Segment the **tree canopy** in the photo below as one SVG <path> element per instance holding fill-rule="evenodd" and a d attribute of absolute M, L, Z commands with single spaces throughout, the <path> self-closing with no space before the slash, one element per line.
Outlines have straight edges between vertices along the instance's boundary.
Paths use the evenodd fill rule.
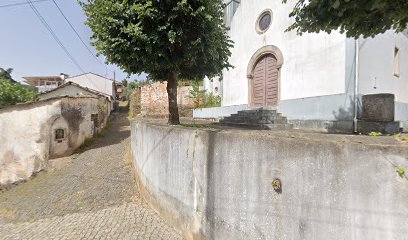
<path fill-rule="evenodd" d="M 16 82 L 12 79 L 11 74 L 13 69 L 10 68 L 6 70 L 0 68 L 0 106 L 12 105 L 18 103 L 30 101 L 34 101 L 38 99 L 37 93 L 27 87 Z"/>
<path fill-rule="evenodd" d="M 5 69 L 1 68 L 0 69 L 0 79 L 6 79 L 14 81 L 12 78 L 11 74 L 13 70 L 12 68 Z"/>
<path fill-rule="evenodd" d="M 170 114 L 169 123 L 178 124 L 177 98 L 177 79 L 201 80 L 206 76 L 210 78 L 221 74 L 223 69 L 231 67 L 227 60 L 231 53 L 229 49 L 232 45 L 232 41 L 228 37 L 223 20 L 223 10 L 224 4 L 218 0 L 115 0 L 89 0 L 81 3 L 87 17 L 86 24 L 90 26 L 93 32 L 92 38 L 93 44 L 101 55 L 106 56 L 107 61 L 118 65 L 129 74 L 139 74 L 145 71 L 152 78 L 156 80 L 167 80 L 168 84 L 169 106 Z"/>
<path fill-rule="evenodd" d="M 294 8 L 289 16 L 294 17 L 295 21 L 287 30 L 296 30 L 298 34 L 309 32 L 318 32 L 323 31 L 329 33 L 334 30 L 340 30 L 341 33 L 345 33 L 349 37 L 353 37 L 358 38 L 359 36 L 372 37 L 391 29 L 400 32 L 406 30 L 408 26 L 408 0 L 315 0 L 297 0 Z M 282 0 L 285 4 L 288 0 Z"/>

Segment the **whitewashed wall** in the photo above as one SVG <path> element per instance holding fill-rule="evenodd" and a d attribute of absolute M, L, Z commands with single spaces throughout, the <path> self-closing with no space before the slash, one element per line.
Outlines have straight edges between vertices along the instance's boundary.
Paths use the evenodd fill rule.
<path fill-rule="evenodd" d="M 386 33 L 379 35 L 374 38 L 362 39 L 359 40 L 360 49 L 359 70 L 359 91 L 361 94 L 384 93 L 394 93 L 397 102 L 401 102 L 408 103 L 408 36 L 401 33 L 397 34 L 392 31 L 387 31 Z M 393 72 L 394 58 L 394 47 L 398 47 L 400 51 L 400 76 L 398 77 L 394 76 Z"/>
<path fill-rule="evenodd" d="M 98 106 L 103 103 L 104 99 L 100 99 L 88 97 L 75 98 L 69 97 L 55 98 L 32 103 L 11 106 L 0 109 L 0 186 L 9 184 L 28 179 L 34 173 L 47 168 L 49 158 L 56 157 L 72 153 L 78 147 L 88 138 L 92 137 L 94 132 L 94 127 L 91 118 L 91 114 L 100 114 L 100 110 Z M 55 141 L 55 129 L 66 129 L 65 134 L 66 138 L 60 142 Z M 100 121 L 105 127 L 106 119 Z M 107 118 L 107 114 L 103 117 Z"/>
<path fill-rule="evenodd" d="M 235 68 L 224 72 L 223 101 L 224 106 L 248 103 L 248 90 L 247 69 L 250 58 L 260 48 L 266 45 L 274 45 L 282 51 L 284 60 L 281 72 L 281 100 L 345 93 L 346 39 L 344 35 L 333 33 L 329 35 L 324 33 L 316 34 L 306 34 L 299 36 L 292 32 L 283 32 L 291 23 L 288 17 L 290 10 L 294 7 L 291 3 L 283 5 L 280 1 L 256 0 L 242 0 L 240 5 L 232 20 L 229 34 L 235 43 L 230 61 Z M 274 12 L 271 27 L 264 35 L 259 35 L 255 29 L 257 17 L 266 9 L 270 9 Z"/>
<path fill-rule="evenodd" d="M 100 92 L 113 97 L 114 100 L 116 97 L 116 93 L 114 85 L 112 80 L 103 77 L 92 73 L 88 73 L 86 74 L 85 74 L 68 78 L 66 81 L 70 81 L 80 85 L 87 88 Z"/>

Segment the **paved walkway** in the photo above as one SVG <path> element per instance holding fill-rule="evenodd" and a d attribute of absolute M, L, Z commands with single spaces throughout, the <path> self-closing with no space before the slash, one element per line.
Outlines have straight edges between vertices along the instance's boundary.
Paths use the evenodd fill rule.
<path fill-rule="evenodd" d="M 105 137 L 99 139 L 87 150 L 82 153 L 60 160 L 71 162 L 59 170 L 41 173 L 34 178 L 7 191 L 0 193 L 0 239 L 157 239 L 182 239 L 175 230 L 165 223 L 141 198 L 138 192 L 132 175 L 130 163 L 125 161 L 124 157 L 129 141 L 130 127 L 125 113 L 113 117 L 112 123 Z"/>

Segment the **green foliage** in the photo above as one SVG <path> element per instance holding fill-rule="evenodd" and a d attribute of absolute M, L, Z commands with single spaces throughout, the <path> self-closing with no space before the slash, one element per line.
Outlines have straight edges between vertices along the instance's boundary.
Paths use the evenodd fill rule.
<path fill-rule="evenodd" d="M 131 96 L 135 89 L 139 88 L 149 83 L 145 82 L 146 81 L 140 81 L 134 80 L 136 81 L 128 82 L 127 85 L 124 90 L 124 95 L 125 99 L 129 100 Z"/>
<path fill-rule="evenodd" d="M 399 140 L 403 142 L 408 142 L 408 135 L 404 135 L 398 134 L 394 136 Z"/>
<path fill-rule="evenodd" d="M 38 99 L 37 93 L 25 86 L 15 82 L 9 79 L 0 78 L 0 106 L 13 105 L 17 103 L 32 101 L 34 101 Z"/>
<path fill-rule="evenodd" d="M 207 94 L 206 94 L 204 98 L 204 102 L 202 108 L 220 107 L 221 105 L 221 96 L 216 96 L 211 92 Z"/>
<path fill-rule="evenodd" d="M 221 105 L 221 97 L 219 96 L 215 96 L 212 92 L 208 93 L 207 92 L 206 90 L 200 90 L 200 82 L 197 82 L 192 85 L 192 90 L 190 90 L 190 96 L 193 100 L 194 106 L 195 109 L 200 108 L 220 107 Z"/>
<path fill-rule="evenodd" d="M 405 169 L 403 167 L 399 167 L 397 170 L 397 172 L 400 177 L 404 177 L 405 175 Z"/>
<path fill-rule="evenodd" d="M 184 81 L 180 81 L 178 82 L 178 86 L 191 86 L 198 85 L 202 86 L 204 83 L 204 81 L 202 80 L 197 80 L 193 81 L 189 80 L 182 80 Z"/>
<path fill-rule="evenodd" d="M 129 82 L 125 79 L 121 81 L 123 82 L 122 83 L 124 87 L 127 87 L 128 83 Z"/>
<path fill-rule="evenodd" d="M 84 10 L 87 17 L 86 23 L 93 31 L 93 44 L 100 54 L 104 55 L 110 63 L 116 64 L 130 74 L 139 74 L 146 71 L 152 79 L 162 80 L 167 79 L 170 73 L 175 73 L 182 79 L 202 79 L 206 76 L 211 77 L 221 74 L 222 69 L 231 67 L 227 60 L 231 53 L 229 49 L 232 45 L 232 41 L 228 37 L 223 20 L 223 10 L 224 4 L 218 0 L 180 0 L 176 1 L 138 0 L 87 0 L 80 3 Z"/>
<path fill-rule="evenodd" d="M 382 136 L 382 133 L 380 132 L 371 132 L 367 135 L 372 136 Z"/>
<path fill-rule="evenodd" d="M 202 105 L 206 90 L 200 90 L 200 84 L 198 83 L 194 83 L 192 86 L 192 90 L 190 90 L 190 96 L 193 100 L 194 106 L 195 109 L 203 107 L 202 106 Z"/>
<path fill-rule="evenodd" d="M 294 8 L 289 16 L 294 17 L 295 21 L 287 30 L 296 30 L 298 34 L 309 32 L 313 32 L 317 33 L 321 31 L 329 33 L 334 30 L 339 29 L 341 33 L 346 33 L 347 37 L 353 37 L 358 38 L 361 34 L 365 37 L 372 37 L 378 34 L 383 33 L 388 30 L 392 29 L 398 32 L 404 31 L 408 25 L 408 1 L 406 0 L 350 0 L 297 0 Z M 282 0 L 285 4 L 287 0 Z"/>
<path fill-rule="evenodd" d="M 12 68 L 5 69 L 1 68 L 0 69 L 0 79 L 5 79 L 12 80 L 14 83 L 14 79 L 13 81 L 11 74 L 13 70 Z"/>

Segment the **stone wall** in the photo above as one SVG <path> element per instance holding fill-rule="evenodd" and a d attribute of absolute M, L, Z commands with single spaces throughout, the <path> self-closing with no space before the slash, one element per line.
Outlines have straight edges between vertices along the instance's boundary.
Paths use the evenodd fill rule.
<path fill-rule="evenodd" d="M 20 181 L 28 179 L 32 174 L 38 172 L 47 168 L 48 163 L 48 159 L 71 154 L 77 148 L 88 138 L 92 137 L 95 133 L 101 131 L 106 125 L 110 110 L 109 103 L 105 98 L 83 97 L 76 98 L 72 97 L 59 97 L 35 102 L 10 106 L 0 109 L 0 187 L 8 185 Z M 62 129 L 64 133 L 62 138 L 56 139 L 56 133 L 57 129 Z"/>
<path fill-rule="evenodd" d="M 270 240 L 291 239 L 362 239 L 379 240 L 404 238 L 408 229 L 408 206 L 406 202 L 408 195 L 408 181 L 398 176 L 396 169 L 400 166 L 407 166 L 408 146 L 373 144 L 373 138 L 361 136 L 352 137 L 332 135 L 281 133 L 272 133 L 259 131 L 231 130 L 209 130 L 167 126 L 137 121 L 132 121 L 132 155 L 140 187 L 153 206 L 184 233 L 185 239 L 266 239 Z M 274 188 L 280 180 L 280 190 Z"/>
<path fill-rule="evenodd" d="M 143 86 L 141 89 L 141 114 L 145 116 L 156 117 L 167 117 L 169 113 L 168 112 L 168 99 L 167 92 L 166 88 L 167 84 L 166 82 L 161 83 L 156 81 L 155 83 Z M 192 112 L 194 108 L 194 103 L 192 98 L 190 98 L 190 92 L 193 88 L 190 86 L 182 86 L 178 88 L 178 103 L 180 116 L 185 117 L 192 117 Z"/>

